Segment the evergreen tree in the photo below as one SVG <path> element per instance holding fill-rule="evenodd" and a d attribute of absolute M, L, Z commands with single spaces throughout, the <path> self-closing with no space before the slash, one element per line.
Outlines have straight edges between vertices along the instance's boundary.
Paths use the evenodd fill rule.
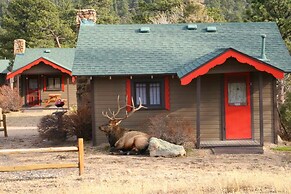
<path fill-rule="evenodd" d="M 245 15 L 246 11 L 245 11 L 250 5 L 249 0 L 205 0 L 205 3 L 210 13 L 210 15 L 213 15 L 216 20 L 219 21 L 238 22 L 240 22 L 244 20 Z"/>
<path fill-rule="evenodd" d="M 246 20 L 249 21 L 272 21 L 276 22 L 280 30 L 282 37 L 284 40 L 288 48 L 290 53 L 291 53 L 291 0 L 279 0 L 281 1 L 275 0 L 253 0 L 251 5 L 252 5 L 250 10 L 249 8 L 247 12 L 247 16 Z"/>
<path fill-rule="evenodd" d="M 1 48 L 1 53 L 0 53 L 3 57 L 12 58 L 13 56 L 13 41 L 16 39 L 21 38 L 26 40 L 27 46 L 32 48 L 37 47 L 73 47 L 76 39 L 76 35 L 68 25 L 60 19 L 60 15 L 56 5 L 50 1 L 44 0 L 12 0 L 9 4 L 6 12 L 2 19 L 1 26 L 0 36 Z"/>

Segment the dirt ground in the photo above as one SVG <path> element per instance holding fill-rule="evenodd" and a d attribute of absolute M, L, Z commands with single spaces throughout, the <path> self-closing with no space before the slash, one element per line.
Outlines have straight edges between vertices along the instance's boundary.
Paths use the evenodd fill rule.
<path fill-rule="evenodd" d="M 260 155 L 214 155 L 208 150 L 187 149 L 187 157 L 166 158 L 143 156 L 124 156 L 110 155 L 105 146 L 96 147 L 92 147 L 90 142 L 85 142 L 85 174 L 79 177 L 77 168 L 67 169 L 57 169 L 30 171 L 12 172 L 0 172 L 0 193 L 104 193 L 220 193 L 291 193 L 291 152 L 276 152 L 271 150 L 269 146 L 265 147 L 265 153 Z M 19 165 L 49 163 L 58 163 L 77 162 L 77 153 L 55 153 L 53 154 L 32 154 L 0 155 L 0 166 L 11 165 Z M 17 136 L 5 138 L 0 135 L 0 149 L 17 148 L 25 148 L 65 146 L 75 145 L 76 141 L 67 142 L 57 145 L 53 145 L 49 142 L 43 141 L 36 135 L 28 136 Z"/>

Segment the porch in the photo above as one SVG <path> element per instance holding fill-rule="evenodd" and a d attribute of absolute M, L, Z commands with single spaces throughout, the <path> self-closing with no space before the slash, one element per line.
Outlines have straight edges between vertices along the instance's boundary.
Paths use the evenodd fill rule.
<path fill-rule="evenodd" d="M 211 149 L 212 153 L 215 154 L 263 154 L 264 152 L 263 146 L 261 145 L 259 141 L 255 140 L 229 140 L 225 141 L 201 141 L 200 144 L 200 148 L 207 148 Z"/>
<path fill-rule="evenodd" d="M 204 140 L 200 142 L 200 148 L 206 148 L 223 147 L 254 147 L 261 146 L 259 141 L 255 140 L 228 140 L 222 141 L 216 140 L 210 141 L 212 140 L 205 141 L 207 140 Z"/>

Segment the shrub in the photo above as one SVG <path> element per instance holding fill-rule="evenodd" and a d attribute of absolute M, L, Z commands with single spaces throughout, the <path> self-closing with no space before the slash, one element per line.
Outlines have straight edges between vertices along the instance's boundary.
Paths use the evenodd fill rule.
<path fill-rule="evenodd" d="M 0 87 L 0 106 L 3 110 L 3 112 L 17 111 L 19 110 L 21 106 L 22 100 L 17 89 L 16 88 L 12 89 L 8 86 L 6 85 L 4 85 Z"/>
<path fill-rule="evenodd" d="M 287 141 L 291 141 L 291 94 L 289 91 L 286 96 L 286 100 L 285 101 L 279 108 L 279 112 L 281 124 L 281 126 L 278 132 L 278 133 L 282 139 Z"/>
<path fill-rule="evenodd" d="M 84 140 L 91 140 L 92 138 L 92 125 L 91 112 L 89 107 L 85 106 L 84 107 L 80 107 L 76 110 L 74 110 L 67 114 L 63 116 L 63 122 L 64 126 L 63 126 L 68 133 L 69 136 L 75 136 L 79 138 L 84 138 Z"/>
<path fill-rule="evenodd" d="M 193 144 L 195 140 L 194 135 L 194 129 L 190 121 L 186 119 L 179 116 L 172 115 L 172 116 L 164 114 L 158 114 L 157 116 L 151 117 L 147 123 L 148 124 L 147 129 L 148 133 L 153 136 L 175 144 L 181 145 L 187 142 L 193 142 Z"/>
<path fill-rule="evenodd" d="M 53 114 L 51 115 L 47 115 L 41 118 L 40 122 L 38 125 L 38 130 L 39 134 L 42 139 L 46 139 L 54 141 L 62 141 L 66 140 L 68 132 L 64 129 L 63 125 L 62 114 Z"/>

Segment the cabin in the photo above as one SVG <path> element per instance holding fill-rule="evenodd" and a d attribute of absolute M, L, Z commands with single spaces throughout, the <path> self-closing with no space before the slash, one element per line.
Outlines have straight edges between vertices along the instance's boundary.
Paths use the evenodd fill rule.
<path fill-rule="evenodd" d="M 7 74 L 7 78 L 19 91 L 19 93 L 23 100 L 23 108 L 56 108 L 55 103 L 57 99 L 61 99 L 65 101 L 65 108 L 76 105 L 77 104 L 76 95 L 76 80 L 74 76 L 72 76 L 72 69 L 75 52 L 75 48 L 25 48 L 25 40 L 19 39 L 14 42 L 14 47 L 15 59 L 13 65 L 12 71 Z"/>
<path fill-rule="evenodd" d="M 291 59 L 275 22 L 256 22 L 254 23 L 208 23 L 186 24 L 140 24 L 118 25 L 81 25 L 78 38 L 73 69 L 73 76 L 86 76 L 91 80 L 93 127 L 93 144 L 97 145 L 107 141 L 104 134 L 97 127 L 109 121 L 101 115 L 102 111 L 117 109 L 116 101 L 118 94 L 123 102 L 130 102 L 131 97 L 137 104 L 139 97 L 146 109 L 135 113 L 131 118 L 124 121 L 122 126 L 143 131 L 143 127 L 150 117 L 162 113 L 180 116 L 191 121 L 195 130 L 193 135 L 196 139 L 196 147 L 203 148 L 225 146 L 239 147 L 262 146 L 266 143 L 277 143 L 277 130 L 279 126 L 277 113 L 276 80 L 284 78 L 284 72 L 291 72 Z"/>

